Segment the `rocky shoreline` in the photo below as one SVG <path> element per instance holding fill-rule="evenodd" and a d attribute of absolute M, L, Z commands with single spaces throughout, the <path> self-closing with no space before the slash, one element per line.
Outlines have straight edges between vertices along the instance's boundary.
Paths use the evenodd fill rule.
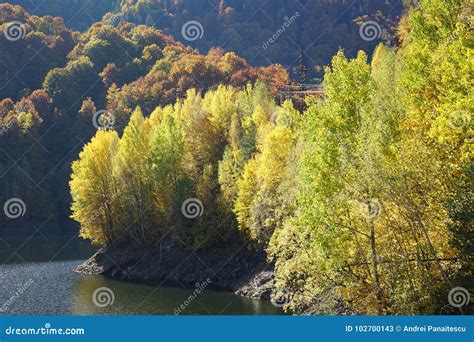
<path fill-rule="evenodd" d="M 274 267 L 267 262 L 264 254 L 250 251 L 244 247 L 240 246 L 195 251 L 187 250 L 183 246 L 168 238 L 164 238 L 156 247 L 121 246 L 111 247 L 103 247 L 90 258 L 74 270 L 79 273 L 88 274 L 103 275 L 122 280 L 153 285 L 170 285 L 189 288 L 195 288 L 197 283 L 202 283 L 210 279 L 211 283 L 208 288 L 218 290 L 231 291 L 238 295 L 256 299 L 269 300 L 274 286 Z"/>

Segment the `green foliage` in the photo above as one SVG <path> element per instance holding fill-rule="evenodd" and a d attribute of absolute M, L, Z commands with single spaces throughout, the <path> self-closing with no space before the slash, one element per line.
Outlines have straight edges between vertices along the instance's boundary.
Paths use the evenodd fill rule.
<path fill-rule="evenodd" d="M 204 53 L 216 46 L 222 46 L 227 50 L 235 51 L 238 55 L 252 61 L 253 65 L 266 65 L 270 62 L 292 67 L 299 57 L 299 49 L 294 47 L 294 42 L 304 45 L 309 60 L 316 65 L 322 66 L 328 64 L 340 46 L 353 55 L 360 49 L 370 51 L 376 46 L 376 42 L 366 42 L 360 38 L 358 25 L 354 21 L 359 17 L 365 19 L 375 17 L 387 33 L 394 30 L 392 22 L 401 12 L 402 6 L 395 1 L 377 0 L 363 0 L 348 13 L 346 1 L 308 1 L 304 2 L 276 0 L 271 2 L 261 0 L 215 1 L 201 3 L 190 1 L 182 1 L 175 3 L 171 1 L 140 0 L 132 2 L 121 2 L 120 13 L 130 21 L 136 24 L 151 24 L 164 29 L 186 45 L 190 44 Z M 203 30 L 202 38 L 192 42 L 187 41 L 182 34 L 182 25 L 191 20 L 195 20 L 202 24 Z M 310 72 L 310 76 L 322 77 L 321 73 Z M 317 38 L 318 44 L 313 44 Z M 382 13 L 389 17 L 384 17 Z"/>
<path fill-rule="evenodd" d="M 472 45 L 471 7 L 467 0 L 407 1 L 410 8 L 400 24 L 400 48 L 379 45 L 370 59 L 366 52 L 338 52 L 325 70 L 322 99 L 306 98 L 306 110 L 300 114 L 289 101 L 278 105 L 274 99 L 278 89 L 289 80 L 281 65 L 255 68 L 234 53 L 210 48 L 208 42 L 225 37 L 237 51 L 263 38 L 255 23 L 241 24 L 238 14 L 256 10 L 257 1 L 223 4 L 217 19 L 208 14 L 202 20 L 211 39 L 201 42 L 209 53 L 201 55 L 151 27 L 139 25 L 163 14 L 173 31 L 179 30 L 187 15 L 174 15 L 191 7 L 197 14 L 204 9 L 189 2 L 164 10 L 164 2 L 139 1 L 135 3 L 124 2 L 119 10 L 138 24 L 111 22 L 112 14 L 83 33 L 70 32 L 59 18 L 30 16 L 19 7 L 0 4 L 0 29 L 10 20 L 24 21 L 28 34 L 16 43 L 0 38 L 2 76 L 22 71 L 20 63 L 35 56 L 35 50 L 44 49 L 51 56 L 44 61 L 33 60 L 19 81 L 1 90 L 6 99 L 0 101 L 1 170 L 13 170 L 2 184 L 2 200 L 14 196 L 39 204 L 27 212 L 31 218 L 48 217 L 50 212 L 63 212 L 68 199 L 59 181 L 65 178 L 77 148 L 95 134 L 73 163 L 70 183 L 72 217 L 81 224 L 81 235 L 97 244 L 131 243 L 154 246 L 165 234 L 193 250 L 245 240 L 251 248 L 267 253 L 269 260 L 275 263 L 277 287 L 289 290 L 292 296 L 285 309 L 299 313 L 426 314 L 455 312 L 446 303 L 447 292 L 455 286 L 472 287 L 473 275 L 473 148 Z M 114 130 L 94 130 L 91 122 L 97 110 L 108 108 L 114 117 Z M 311 52 L 320 61 L 334 52 L 324 43 Z M 286 59 L 279 42 L 267 50 L 268 54 Z M 197 203 L 197 215 L 184 211 L 183 206 L 189 199 Z M 326 28 L 330 14 L 306 21 Z M 313 2 L 307 10 L 324 9 L 323 3 Z M 283 17 L 288 10 L 283 4 L 275 17 Z"/>
<path fill-rule="evenodd" d="M 72 27 L 76 30 L 85 31 L 94 21 L 100 21 L 103 15 L 113 10 L 119 0 L 89 0 L 85 2 L 84 1 L 70 0 L 48 0 L 43 2 L 38 9 L 38 5 L 28 0 L 10 0 L 9 3 L 20 5 L 28 11 L 35 12 L 40 9 L 39 12 L 49 16 L 61 17 Z"/>
<path fill-rule="evenodd" d="M 467 46 L 469 31 L 461 16 L 468 6 L 466 1 L 423 1 L 408 14 L 408 29 L 403 35 L 403 48 L 396 53 L 383 45 L 376 50 L 370 68 L 363 54 L 349 61 L 340 53 L 333 59 L 332 68 L 326 70 L 324 82 L 325 99 L 318 103 L 309 101 L 302 133 L 302 150 L 297 169 L 300 192 L 297 198 L 298 209 L 272 237 L 269 252 L 276 260 L 277 284 L 290 290 L 293 296 L 287 308 L 295 311 L 340 312 L 416 314 L 452 311 L 446 304 L 446 294 L 456 285 L 470 288 L 473 274 L 472 258 L 466 251 L 472 238 L 472 211 L 468 208 L 472 198 L 472 103 L 470 74 L 472 70 L 472 52 Z"/>
<path fill-rule="evenodd" d="M 293 109 L 288 101 L 281 107 L 270 107 L 266 109 L 258 104 L 251 118 L 257 130 L 256 151 L 244 169 L 242 177 L 236 185 L 238 192 L 234 209 L 240 229 L 258 245 L 265 247 L 268 243 L 275 229 L 281 226 L 286 216 L 293 212 L 290 208 L 292 202 L 291 189 L 294 184 L 289 177 L 292 159 L 292 155 L 295 145 L 299 123 L 299 113 Z"/>
<path fill-rule="evenodd" d="M 0 57 L 0 80 L 4 86 L 0 90 L 0 99 L 11 98 L 15 100 L 19 99 L 27 93 L 40 88 L 45 76 L 51 69 L 63 66 L 67 55 L 77 42 L 74 33 L 65 27 L 63 20 L 60 18 L 31 16 L 20 7 L 2 3 L 0 7 L 0 29 L 2 33 L 15 21 L 22 23 L 17 33 L 24 34 L 24 38 L 17 40 L 8 40 L 5 34 L 0 34 L 0 49 L 3 53 Z"/>
<path fill-rule="evenodd" d="M 446 303 L 447 292 L 455 286 L 471 287 L 474 270 L 472 266 L 472 166 L 473 162 L 472 139 L 472 53 L 469 42 L 469 26 L 465 18 L 467 2 L 422 1 L 408 13 L 401 28 L 402 47 L 398 50 L 382 45 L 376 49 L 370 63 L 366 53 L 360 52 L 351 60 L 340 50 L 325 70 L 323 98 L 306 98 L 307 108 L 302 115 L 288 102 L 278 106 L 272 99 L 271 92 L 261 83 L 239 90 L 221 86 L 202 97 L 196 90 L 188 90 L 185 98 L 164 108 L 157 108 L 147 121 L 152 131 L 147 147 L 141 147 L 147 134 L 134 135 L 128 143 L 142 153 L 132 165 L 141 165 L 130 178 L 149 172 L 154 177 L 148 185 L 154 195 L 146 198 L 153 207 L 155 223 L 146 228 L 144 241 L 151 241 L 167 233 L 190 248 L 212 247 L 236 236 L 246 239 L 250 247 L 265 252 L 275 264 L 276 287 L 288 290 L 292 296 L 284 308 L 296 313 L 425 314 L 455 312 Z M 204 212 L 193 220 L 182 216 L 181 205 L 189 197 L 202 201 Z M 179 74 L 206 61 L 189 54 L 179 61 L 188 64 Z M 176 65 L 166 62 L 156 64 L 153 72 L 176 73 Z M 142 118 L 135 112 L 119 144 L 130 139 L 130 131 Z M 206 57 L 218 63 L 227 58 L 214 51 Z M 137 207 L 129 202 L 133 197 L 131 192 L 123 198 L 124 209 Z M 164 51 L 164 60 L 177 58 L 174 52 Z M 205 74 L 214 70 L 209 66 L 203 68 Z M 141 212 L 134 208 L 132 216 Z M 127 169 L 124 164 L 116 169 Z"/>
<path fill-rule="evenodd" d="M 95 146 L 103 145 L 103 149 L 110 150 L 110 141 L 103 138 L 105 133 L 100 131 L 82 153 L 73 166 L 71 189 L 73 197 L 73 217 L 81 223 L 83 236 L 100 243 L 108 244 L 115 242 L 104 238 L 106 231 L 119 231 L 116 241 L 130 241 L 129 236 L 138 244 L 152 244 L 165 234 L 169 234 L 190 248 L 201 248 L 223 242 L 238 234 L 232 211 L 239 195 L 236 190 L 246 163 L 254 158 L 263 160 L 259 169 L 262 191 L 274 197 L 278 196 L 271 188 L 283 182 L 283 175 L 274 177 L 271 172 L 273 168 L 284 168 L 289 159 L 288 148 L 294 141 L 293 127 L 297 127 L 298 114 L 288 102 L 282 107 L 277 106 L 263 86 L 249 87 L 243 92 L 231 87 L 220 86 L 203 97 L 194 90 L 188 90 L 186 98 L 164 108 L 157 108 L 149 118 L 144 118 L 140 109 L 134 111 L 112 157 L 107 159 L 111 162 L 108 182 L 114 185 L 113 205 L 107 215 L 113 217 L 113 228 L 106 228 L 102 234 L 97 232 L 101 225 L 90 227 L 88 221 L 97 196 L 97 188 L 91 189 L 89 210 L 83 209 L 85 200 L 78 184 L 93 182 L 82 178 L 91 176 L 82 170 L 88 167 Z M 255 135 L 252 113 L 266 110 L 291 116 L 291 124 L 285 126 L 281 123 L 271 124 L 270 115 L 266 115 L 266 122 L 261 122 L 261 131 L 257 132 L 266 150 L 261 157 L 251 155 L 257 148 L 249 136 Z M 183 213 L 183 204 L 189 199 L 198 199 L 202 204 L 200 215 L 190 218 Z M 270 228 L 265 228 L 267 241 L 275 224 L 269 222 Z M 271 150 L 281 145 L 281 153 L 272 154 Z M 85 112 L 92 104 L 87 102 L 83 106 Z M 260 204 L 254 203 L 255 212 Z M 278 201 L 271 205 L 277 209 Z M 282 220 L 282 210 L 277 219 Z M 249 150 L 251 140 L 254 146 Z M 228 220 L 220 221 L 227 216 Z"/>
<path fill-rule="evenodd" d="M 365 20 L 377 20 L 383 29 L 383 39 L 392 40 L 395 32 L 395 23 L 403 8 L 399 1 L 391 0 L 361 0 L 359 6 L 354 6 L 347 12 L 347 1 L 310 1 L 302 2 L 294 0 L 289 1 L 277 0 L 270 2 L 262 0 L 230 0 L 225 1 L 217 0 L 200 3 L 191 1 L 149 0 L 130 1 L 112 0 L 88 0 L 85 4 L 72 0 L 48 0 L 41 4 L 41 12 L 45 15 L 60 16 L 71 28 L 83 32 L 99 21 L 117 26 L 120 22 L 127 21 L 135 24 L 159 28 L 168 33 L 186 45 L 191 45 L 202 53 L 206 53 L 216 46 L 220 46 L 249 60 L 254 65 L 267 65 L 271 63 L 278 63 L 287 67 L 293 66 L 299 57 L 299 49 L 295 47 L 295 43 L 304 45 L 309 62 L 315 67 L 327 65 L 340 46 L 353 55 L 360 49 L 370 52 L 375 48 L 377 41 L 367 42 L 359 37 L 359 25 Z M 190 42 L 183 37 L 182 28 L 185 23 L 192 20 L 198 21 L 203 26 L 203 33 L 200 39 Z M 20 4 L 27 10 L 36 11 L 36 6 L 29 0 L 12 0 L 8 2 Z M 310 71 L 310 77 L 321 78 L 323 73 Z M 164 47 L 157 43 L 160 48 Z"/>
<path fill-rule="evenodd" d="M 82 57 L 77 60 L 70 63 L 64 68 L 59 68 L 49 71 L 45 78 L 43 85 L 46 92 L 51 96 L 58 107 L 69 112 L 73 109 L 78 110 L 81 103 L 77 100 L 84 96 L 89 96 L 95 98 L 100 94 L 100 83 L 97 82 L 97 75 L 95 71 L 93 63 L 86 57 Z"/>
<path fill-rule="evenodd" d="M 63 219 L 69 217 L 70 198 L 67 186 L 71 163 L 77 156 L 81 148 L 95 133 L 94 121 L 98 111 L 108 110 L 112 117 L 115 130 L 122 133 L 136 107 L 140 107 L 146 117 L 158 107 L 174 103 L 178 99 L 184 99 L 189 89 L 196 89 L 196 94 L 223 85 L 242 87 L 259 82 L 265 83 L 276 93 L 277 89 L 289 81 L 285 70 L 280 67 L 255 68 L 233 53 L 216 49 L 203 56 L 177 42 L 171 37 L 152 27 L 128 23 L 122 20 L 106 20 L 95 23 L 83 32 L 71 32 L 60 17 L 38 17 L 27 13 L 21 7 L 8 4 L 0 4 L 0 26 L 1 32 L 12 21 L 19 21 L 25 34 L 23 38 L 13 41 L 8 40 L 4 34 L 0 35 L 0 80 L 4 86 L 0 88 L 2 133 L 0 138 L 11 151 L 0 156 L 0 168 L 7 171 L 4 179 L 5 196 L 15 194 L 41 201 L 52 196 L 55 200 L 28 211 L 29 219 L 41 219 L 53 216 Z M 218 172 L 217 160 L 223 149 L 224 139 L 218 131 L 226 130 L 233 114 L 221 117 L 227 111 L 236 112 L 235 102 L 226 103 L 238 89 L 220 93 L 221 98 L 204 98 L 202 111 L 214 112 L 213 116 L 188 119 L 199 120 L 202 127 L 212 122 L 208 129 L 195 128 L 209 136 L 196 138 L 203 156 L 195 159 L 196 165 L 192 176 L 194 182 L 205 168 L 212 179 Z M 112 1 L 88 1 L 84 8 L 91 14 L 101 12 Z M 42 10 L 67 15 L 68 9 L 61 10 L 64 4 L 49 5 L 55 1 L 42 4 Z M 176 113 L 173 120 L 185 131 L 185 137 L 193 136 L 194 122 L 181 127 L 180 118 Z M 187 138 L 183 138 L 189 147 L 194 143 Z M 205 139 L 212 141 L 213 145 L 206 146 Z M 20 172 L 15 163 L 26 171 Z M 78 8 L 76 2 L 69 7 Z M 212 186 L 205 191 L 213 192 Z"/>

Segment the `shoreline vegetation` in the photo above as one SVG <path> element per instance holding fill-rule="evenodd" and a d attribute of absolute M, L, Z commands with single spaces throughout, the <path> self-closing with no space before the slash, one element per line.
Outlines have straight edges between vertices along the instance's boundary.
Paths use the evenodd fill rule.
<path fill-rule="evenodd" d="M 290 314 L 427 315 L 436 314 L 473 314 L 474 276 L 474 126 L 472 6 L 468 0 L 404 0 L 405 8 L 397 27 L 381 13 L 354 19 L 348 13 L 337 26 L 350 37 L 358 32 L 361 44 L 351 40 L 350 49 L 330 50 L 335 42 L 316 44 L 311 50 L 324 61 L 329 49 L 334 56 L 326 68 L 314 67 L 310 74 L 321 76 L 322 97 L 281 95 L 292 81 L 283 65 L 254 66 L 234 52 L 207 46 L 204 55 L 141 20 L 144 1 L 128 2 L 82 32 L 72 31 L 61 17 L 29 15 L 22 7 L 0 3 L 0 73 L 9 85 L 0 89 L 0 168 L 4 170 L 0 202 L 5 204 L 0 223 L 60 221 L 69 216 L 80 225 L 79 234 L 100 250 L 75 271 L 158 285 L 163 281 L 192 288 L 215 288 L 270 301 Z M 292 54 L 280 53 L 286 34 L 309 38 L 308 22 L 327 23 L 330 17 L 314 20 L 304 11 L 264 52 L 289 60 Z M 226 28 L 241 28 L 237 11 L 220 0 L 219 20 Z M 190 16 L 186 2 L 166 10 L 173 33 L 186 30 L 174 13 Z M 311 4 L 334 17 L 345 1 L 333 6 L 323 3 Z M 159 15 L 163 9 L 161 1 L 150 8 Z M 231 43 L 239 42 L 238 36 L 227 30 Z M 207 19 L 196 27 L 212 27 Z M 364 1 L 371 6 L 389 1 Z"/>
<path fill-rule="evenodd" d="M 399 27 L 400 45 L 397 49 L 379 44 L 370 62 L 363 51 L 351 60 L 340 51 L 325 70 L 322 99 L 306 98 L 306 110 L 301 113 L 288 101 L 278 105 L 264 84 L 249 85 L 243 89 L 223 85 L 203 93 L 192 89 L 174 104 L 157 108 L 147 117 L 137 106 L 122 134 L 114 130 L 99 130 L 73 164 L 71 185 L 73 218 L 81 223 L 81 235 L 95 243 L 110 246 L 133 244 L 146 248 L 165 238 L 173 242 L 173 249 L 214 254 L 230 241 L 242 241 L 242 248 L 262 254 L 275 268 L 275 279 L 270 296 L 280 292 L 279 302 L 290 313 L 337 314 L 341 312 L 363 314 L 422 314 L 465 313 L 447 303 L 447 293 L 456 286 L 470 287 L 473 279 L 472 170 L 472 84 L 469 79 L 474 59 L 469 44 L 468 4 L 464 1 L 435 1 L 420 1 L 407 12 Z M 190 282 L 199 281 L 197 273 Z M 204 279 L 209 275 L 202 269 Z"/>

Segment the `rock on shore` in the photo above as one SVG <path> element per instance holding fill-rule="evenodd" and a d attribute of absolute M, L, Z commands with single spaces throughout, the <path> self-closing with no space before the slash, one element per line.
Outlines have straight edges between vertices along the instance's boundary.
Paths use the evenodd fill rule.
<path fill-rule="evenodd" d="M 196 284 L 211 279 L 210 289 L 216 289 L 230 291 L 240 295 L 256 299 L 269 299 L 273 288 L 274 280 L 273 266 L 267 262 L 263 253 L 251 252 L 242 246 L 194 251 L 188 250 L 172 240 L 164 237 L 158 246 L 145 248 L 127 246 L 103 247 L 89 259 L 76 268 L 76 272 L 86 274 L 98 274 L 129 281 L 157 285 L 162 284 L 194 288 Z"/>

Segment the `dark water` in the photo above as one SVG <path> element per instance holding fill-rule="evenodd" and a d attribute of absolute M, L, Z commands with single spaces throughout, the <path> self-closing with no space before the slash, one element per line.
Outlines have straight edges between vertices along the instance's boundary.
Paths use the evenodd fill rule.
<path fill-rule="evenodd" d="M 198 293 L 197 289 L 186 289 L 162 286 L 158 287 L 123 282 L 100 276 L 92 276 L 76 274 L 72 270 L 94 252 L 93 248 L 83 240 L 77 239 L 35 236 L 26 241 L 20 238 L 0 238 L 0 314 L 59 315 L 173 315 L 181 307 L 180 314 L 197 315 L 269 315 L 282 314 L 281 309 L 274 307 L 270 302 L 248 299 L 230 293 L 204 290 Z M 98 305 L 94 304 L 94 297 Z"/>

